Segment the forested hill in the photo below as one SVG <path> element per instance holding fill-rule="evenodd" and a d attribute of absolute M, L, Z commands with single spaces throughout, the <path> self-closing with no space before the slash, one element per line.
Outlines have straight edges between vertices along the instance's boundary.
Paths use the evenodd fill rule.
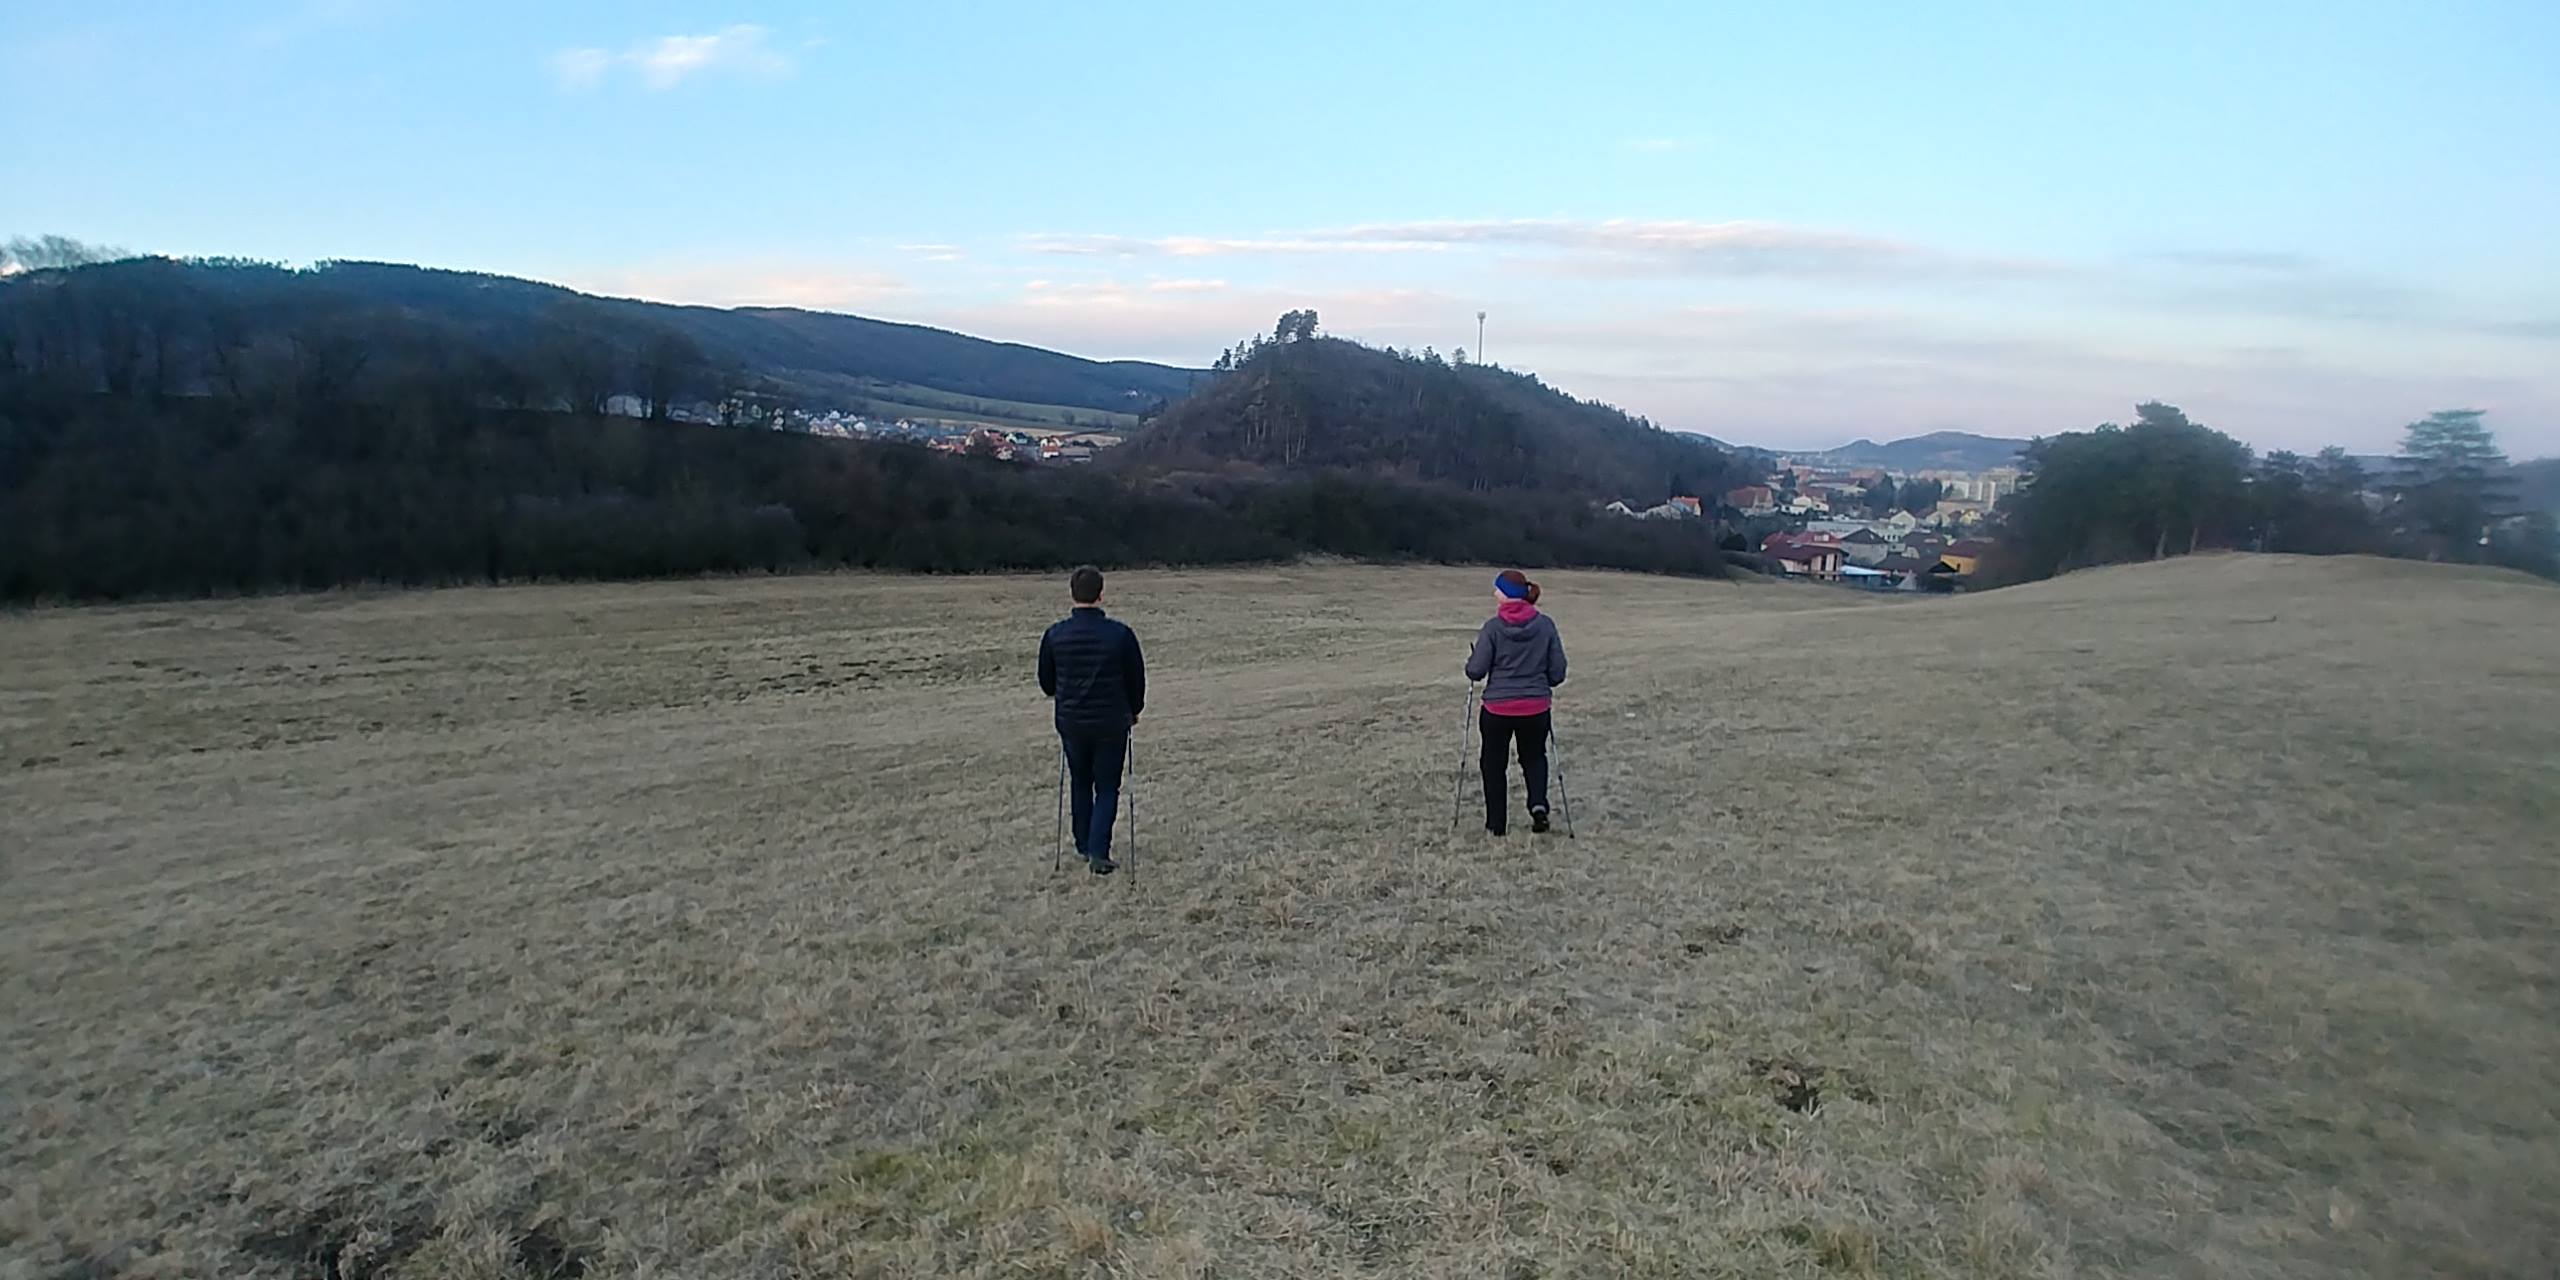
<path fill-rule="evenodd" d="M 1877 467 L 1900 473 L 1939 469 L 1962 471 L 1983 471 L 2016 466 L 2028 440 L 1982 436 L 1958 431 L 1941 431 L 1880 444 L 1863 438 L 1819 454 L 1799 455 L 1842 467 Z"/>
<path fill-rule="evenodd" d="M 1287 341 L 1263 341 L 1229 354 L 1204 388 L 1172 406 L 1119 451 L 1121 464 L 1154 467 L 1243 463 L 1268 468 L 1346 469 L 1479 490 L 1530 489 L 1577 496 L 1658 502 L 1669 496 L 1716 493 L 1735 479 L 1731 457 L 1699 438 L 1667 432 L 1605 404 L 1575 399 L 1524 373 L 1376 349 L 1339 339 L 1300 335 Z"/>
<path fill-rule="evenodd" d="M 847 407 L 888 387 L 921 387 L 958 395 L 1137 414 L 1187 394 L 1201 373 L 1142 362 L 1102 362 L 915 325 L 788 308 L 712 308 L 597 297 L 549 284 L 501 276 L 367 262 L 331 262 L 300 270 L 253 262 L 136 259 L 84 267 L 18 283 L 16 304 L 80 308 L 102 323 L 127 314 L 192 350 L 226 344 L 237 350 L 308 338 L 313 330 L 362 334 L 397 316 L 405 330 L 440 329 L 457 343 L 517 359 L 546 352 L 555 371 L 575 382 L 595 351 L 625 371 L 606 391 L 645 396 L 636 367 L 646 349 L 671 337 L 685 345 L 686 379 L 721 377 L 765 387 L 801 403 Z M 706 398 L 731 388 L 705 384 L 673 389 Z"/>

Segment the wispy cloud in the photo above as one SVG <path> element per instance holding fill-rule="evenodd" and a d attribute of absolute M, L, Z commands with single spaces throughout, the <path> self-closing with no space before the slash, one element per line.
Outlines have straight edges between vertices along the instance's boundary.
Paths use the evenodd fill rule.
<path fill-rule="evenodd" d="M 2205 271 L 2229 271 L 2287 275 L 2307 274 L 2320 268 L 2315 260 L 2298 253 L 2256 250 L 2187 249 L 2149 252 L 2135 255 L 2134 262 Z"/>
<path fill-rule="evenodd" d="M 1132 282 L 1110 279 L 1071 281 L 1035 279 L 1024 282 L 1022 302 L 1029 305 L 1048 306 L 1176 307 L 1186 305 L 1186 299 L 1222 294 L 1230 288 L 1228 280 L 1219 279 L 1172 278 Z"/>
<path fill-rule="evenodd" d="M 1310 236 L 1210 237 L 1180 236 L 1153 238 L 1112 235 L 1038 234 L 1024 237 L 1018 242 L 1025 251 L 1044 254 L 1124 257 L 1195 257 L 1368 252 L 1402 252 L 1446 247 L 1419 243 L 1367 242 L 1346 238 L 1344 233 L 1321 233 Z"/>
<path fill-rule="evenodd" d="M 2349 322 L 2363 326 L 2533 338 L 2532 322 L 2501 311 L 2485 311 L 2477 300 L 2465 303 L 2439 290 L 2299 253 L 2260 250 L 2186 249 L 2135 254 L 2121 264 L 2119 288 L 2134 301 L 2180 311 L 2319 322 Z"/>
<path fill-rule="evenodd" d="M 767 29 L 755 24 L 735 24 L 709 34 L 671 35 L 637 43 L 617 53 L 600 47 L 576 47 L 562 50 L 550 59 L 554 75 L 563 90 L 580 91 L 596 88 L 617 70 L 628 69 L 645 88 L 655 91 L 671 89 L 696 75 L 718 73 L 764 78 L 788 76 L 795 67 L 790 57 L 771 46 Z"/>
<path fill-rule="evenodd" d="M 1036 253 L 1144 258 L 1366 253 L 1420 253 L 1498 249 L 1541 255 L 1560 268 L 1602 275 L 1667 272 L 1692 275 L 1900 276 L 1958 274 L 2027 276 L 2058 273 L 2061 266 L 2026 259 L 1970 255 L 1879 237 L 1766 223 L 1615 219 L 1609 220 L 1514 219 L 1421 221 L 1366 225 L 1319 231 L 1246 237 L 1074 235 L 1026 236 L 1020 247 Z"/>
<path fill-rule="evenodd" d="M 560 282 L 592 294 L 692 305 L 793 307 L 822 310 L 859 310 L 910 297 L 912 285 L 894 274 L 860 265 L 755 258 L 691 261 L 678 265 L 644 265 L 568 274 Z"/>
<path fill-rule="evenodd" d="M 2497 335 L 2543 341 L 2560 341 L 2560 317 L 2492 322 L 2486 329 Z"/>
<path fill-rule="evenodd" d="M 965 260 L 966 254 L 957 246 L 934 243 L 904 244 L 896 246 L 899 251 L 915 255 L 932 262 L 956 262 Z"/>

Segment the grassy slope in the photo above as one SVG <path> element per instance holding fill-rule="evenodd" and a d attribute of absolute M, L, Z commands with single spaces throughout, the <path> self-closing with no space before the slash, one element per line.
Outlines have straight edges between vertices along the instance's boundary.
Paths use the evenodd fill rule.
<path fill-rule="evenodd" d="M 876 415 L 963 422 L 1044 432 L 1125 432 L 1135 428 L 1139 417 L 1133 413 L 1115 413 L 1069 405 L 1042 404 L 956 395 L 913 384 L 844 380 L 839 389 L 865 399 Z"/>
<path fill-rule="evenodd" d="M 1053 758 L 1025 659 L 1053 583 L 823 578 L 316 598 L 0 616 L 10 667 L 0 708 L 8 893 L 0 896 L 0 1274 L 158 1257 L 162 1274 L 283 1274 L 322 1247 L 418 1276 L 534 1275 L 574 1253 L 600 1274 L 1519 1275 L 2549 1274 L 2560 1257 L 2560 1020 L 2553 1017 L 2560 593 L 2510 577 L 2401 563 L 2227 558 L 2098 572 L 1982 597 L 1888 604 L 1793 588 L 1557 574 L 1550 597 L 1577 663 L 1563 718 L 1582 840 L 1493 844 L 1447 834 L 1462 651 L 1483 595 L 1476 572 L 1342 568 L 1128 576 L 1114 585 L 1160 672 L 1139 755 L 1141 847 L 1134 881 L 1048 874 Z M 1822 1093 L 1818 1109 L 1790 1111 L 1791 1069 Z"/>

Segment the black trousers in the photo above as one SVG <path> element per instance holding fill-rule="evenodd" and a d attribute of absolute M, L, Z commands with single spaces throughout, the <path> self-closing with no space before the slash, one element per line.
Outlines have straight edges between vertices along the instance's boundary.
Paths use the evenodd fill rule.
<path fill-rule="evenodd" d="M 1059 731 L 1069 773 L 1068 783 L 1072 830 L 1078 852 L 1089 859 L 1109 856 L 1120 797 L 1129 740 L 1128 729 L 1088 730 L 1060 726 Z"/>
<path fill-rule="evenodd" d="M 1547 748 L 1551 733 L 1551 711 L 1525 717 L 1505 716 L 1482 710 L 1478 721 L 1483 745 L 1480 760 L 1484 786 L 1487 830 L 1500 835 L 1507 830 L 1507 779 L 1511 744 L 1516 738 L 1522 770 L 1527 782 L 1529 808 L 1534 812 L 1548 808 L 1548 773 Z"/>

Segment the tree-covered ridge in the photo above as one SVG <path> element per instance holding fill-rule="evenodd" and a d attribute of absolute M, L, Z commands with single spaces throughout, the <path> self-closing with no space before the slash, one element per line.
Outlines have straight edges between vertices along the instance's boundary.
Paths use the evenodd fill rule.
<path fill-rule="evenodd" d="M 2390 474 L 2374 475 L 2340 447 L 2308 457 L 2280 450 L 2257 457 L 2243 442 L 2194 422 L 2174 406 L 2153 402 L 2137 406 L 2135 422 L 2035 439 L 2023 453 L 2024 483 L 1999 509 L 2000 555 L 1990 581 L 2041 578 L 2083 567 L 2222 548 L 2324 554 L 2366 553 L 2503 565 L 2560 577 L 2560 553 L 2551 513 L 2518 504 L 2515 471 L 2499 451 L 2480 410 L 2445 410 L 2409 426 Z"/>
<path fill-rule="evenodd" d="M 1728 455 L 1696 437 L 1671 433 L 1605 404 L 1573 398 L 1528 375 L 1426 352 L 1401 353 L 1316 335 L 1314 312 L 1292 312 L 1282 318 L 1271 339 L 1258 338 L 1221 356 L 1208 386 L 1168 409 L 1123 448 L 1130 462 L 1146 465 L 1242 463 L 1270 467 L 1333 467 L 1488 491 L 1530 489 L 1599 498 L 1644 498 L 1717 493 L 1740 476 Z"/>
<path fill-rule="evenodd" d="M 199 389 L 220 373 L 208 366 L 232 352 L 335 326 L 371 327 L 397 316 L 407 328 L 441 332 L 446 346 L 472 348 L 520 366 L 562 401 L 601 387 L 607 395 L 644 395 L 644 351 L 655 343 L 680 340 L 701 366 L 680 390 L 699 399 L 746 386 L 796 401 L 851 407 L 868 383 L 904 384 L 962 395 L 1126 413 L 1146 412 L 1189 391 L 1199 372 L 1137 362 L 1101 362 L 909 324 L 789 308 L 713 308 L 596 297 L 547 284 L 501 276 L 368 262 L 326 262 L 299 269 L 251 261 L 137 258 L 78 266 L 61 260 L 70 252 L 26 242 L 25 262 L 43 264 L 14 278 L 11 309 L 76 310 L 72 323 L 113 329 L 122 318 L 145 328 L 152 355 L 174 356 L 171 368 L 154 374 L 175 390 Z"/>

